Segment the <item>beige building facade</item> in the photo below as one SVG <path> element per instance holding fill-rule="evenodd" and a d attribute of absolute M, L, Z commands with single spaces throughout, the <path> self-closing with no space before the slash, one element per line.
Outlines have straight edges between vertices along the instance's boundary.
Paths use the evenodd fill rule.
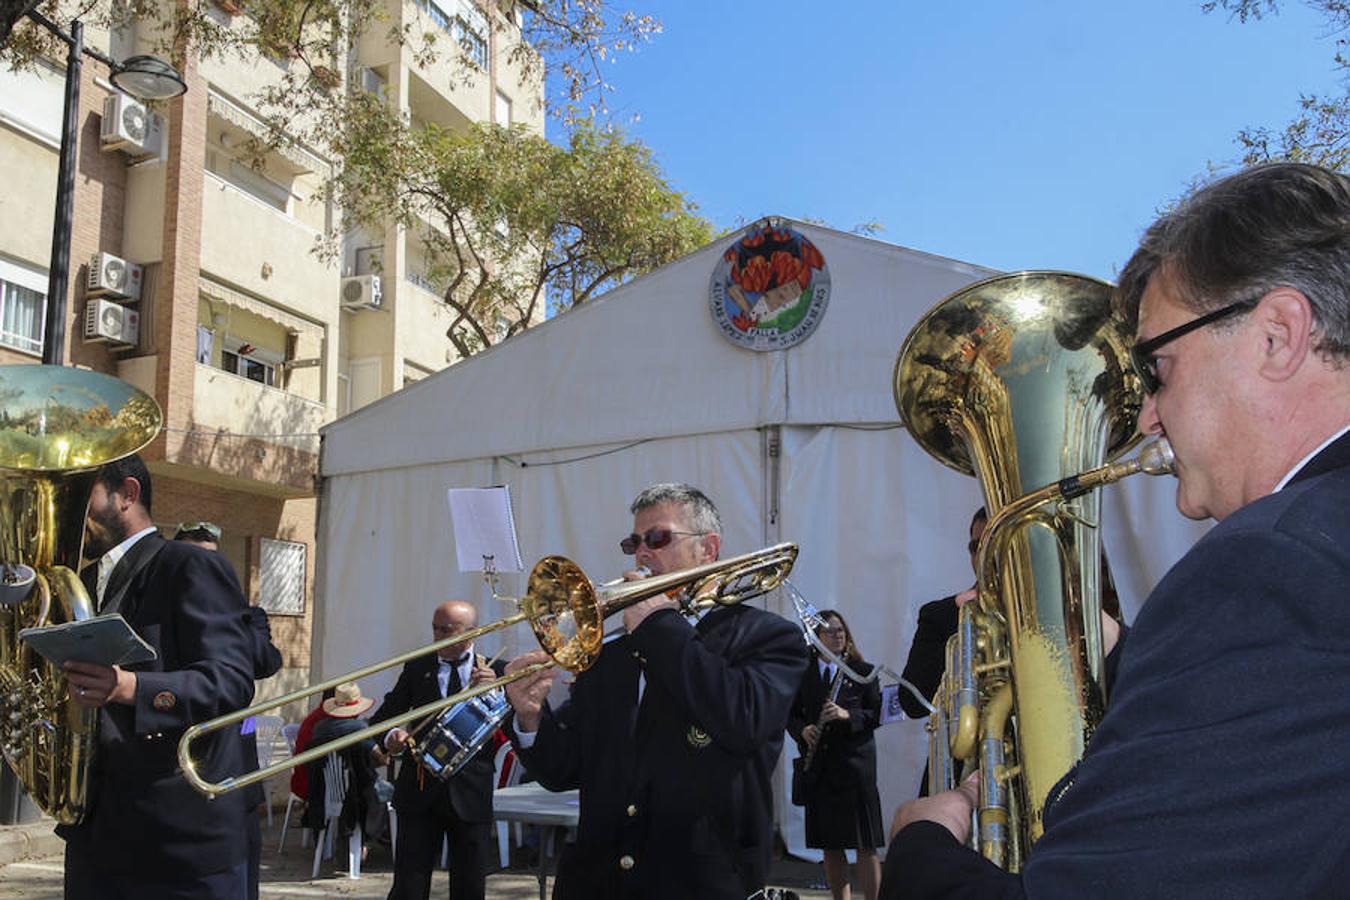
<path fill-rule="evenodd" d="M 347 235 L 337 261 L 323 261 L 314 251 L 321 236 L 343 220 L 323 186 L 335 163 L 311 148 L 291 147 L 255 164 L 244 147 L 264 127 L 250 100 L 294 63 L 263 58 L 245 65 L 234 59 L 188 59 L 186 95 L 150 110 L 113 90 L 104 65 L 85 59 L 80 96 L 65 360 L 130 381 L 155 397 L 165 412 L 165 429 L 144 454 L 155 477 L 153 519 L 169 532 L 180 522 L 211 521 L 224 528 L 223 545 L 251 602 L 267 607 L 286 668 L 260 689 L 266 697 L 309 681 L 314 595 L 316 495 L 320 426 L 456 361 L 445 333 L 452 315 L 429 277 L 425 245 L 413 229 Z M 360 42 L 342 66 L 352 88 L 377 92 L 410 120 L 461 129 L 474 121 L 519 124 L 543 134 L 542 85 L 510 64 L 507 56 L 520 34 L 515 10 L 463 0 L 387 0 L 389 19 Z M 0 197 L 0 363 L 40 362 L 61 121 L 64 59 L 35 73 L 0 73 L 0 168 L 8 182 Z M 410 51 L 383 38 L 387 27 L 440 31 L 440 60 L 420 66 Z M 86 42 L 119 58 L 147 51 L 134 33 L 111 36 L 86 30 Z M 212 11 L 226 28 L 240 25 L 231 3 Z"/>

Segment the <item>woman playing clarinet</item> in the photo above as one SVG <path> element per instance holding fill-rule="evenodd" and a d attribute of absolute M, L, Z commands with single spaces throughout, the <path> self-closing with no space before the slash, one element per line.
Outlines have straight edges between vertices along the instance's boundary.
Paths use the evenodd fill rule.
<path fill-rule="evenodd" d="M 877 900 L 880 870 L 876 849 L 885 842 L 877 785 L 874 731 L 878 725 L 881 701 L 878 681 L 860 685 L 847 678 L 829 658 L 812 649 L 813 662 L 805 674 L 787 727 L 802 754 L 794 778 L 794 801 L 804 805 L 806 846 L 823 849 L 826 877 L 834 900 L 851 900 L 847 849 L 856 850 L 858 880 L 865 900 Z M 867 675 L 874 667 L 863 661 L 845 621 L 837 611 L 826 610 L 819 613 L 822 624 L 816 631 L 823 645 L 857 674 Z"/>

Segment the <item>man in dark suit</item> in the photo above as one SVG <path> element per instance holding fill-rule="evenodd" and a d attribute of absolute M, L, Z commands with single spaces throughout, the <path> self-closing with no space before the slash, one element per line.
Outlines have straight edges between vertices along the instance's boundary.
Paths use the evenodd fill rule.
<path fill-rule="evenodd" d="M 788 715 L 808 660 L 798 626 L 746 603 L 712 610 L 694 625 L 682 616 L 675 601 L 662 594 L 629 607 L 623 614 L 624 634 L 606 644 L 594 666 L 577 675 L 570 700 L 555 710 L 544 702 L 557 669 L 546 670 L 506 688 L 515 713 L 515 740 L 527 770 L 551 791 L 580 787 L 581 802 L 577 841 L 563 853 L 554 898 L 642 898 L 646 900 L 743 900 L 764 888 L 773 844 L 773 794 L 771 777 L 780 754 Z M 717 560 L 721 527 L 716 508 L 701 491 L 683 484 L 660 484 L 643 491 L 633 503 L 634 530 L 620 545 L 654 576 Z M 510 663 L 508 671 L 547 658 L 538 650 Z M 646 577 L 634 569 L 626 578 Z"/>
<path fill-rule="evenodd" d="M 151 478 L 139 456 L 134 456 L 103 466 L 90 498 L 84 548 L 85 556 L 99 561 L 81 573 L 101 613 L 119 612 L 158 654 L 151 662 L 126 667 L 67 662 L 69 688 L 75 702 L 102 710 L 89 814 L 79 826 L 58 829 L 66 841 L 66 896 L 70 898 L 240 898 L 247 888 L 244 794 L 231 792 L 213 801 L 193 790 L 178 770 L 176 751 L 180 734 L 190 725 L 247 705 L 253 694 L 252 643 L 242 593 L 232 570 L 221 556 L 181 542 L 164 541 L 151 522 Z M 200 772 L 212 780 L 245 771 L 243 744 L 236 732 L 226 730 L 198 742 Z"/>
<path fill-rule="evenodd" d="M 963 592 L 926 603 L 920 609 L 916 628 L 902 676 L 929 700 L 934 696 L 945 671 L 947 641 L 957 632 L 959 607 L 976 595 L 973 587 Z M 985 508 L 981 507 L 975 512 L 970 523 L 968 549 L 973 570 L 977 562 L 976 553 L 988 520 Z M 926 718 L 930 712 L 908 691 L 902 690 L 898 695 L 902 707 L 909 718 Z M 920 793 L 927 793 L 925 784 Z"/>
<path fill-rule="evenodd" d="M 1313 166 L 1282 164 L 1249 169 L 1200 190 L 1152 225 L 1121 275 L 1117 302 L 1129 322 L 1138 321 L 1134 365 L 1146 392 L 1139 430 L 1168 437 L 1177 458 L 1177 504 L 1183 515 L 1219 522 L 1157 585 L 1124 643 L 1110 706 L 1079 764 L 1049 794 L 1043 831 L 1019 877 L 1003 872 L 964 848 L 975 785 L 906 804 L 898 813 L 883 885 L 885 897 L 1342 897 L 1350 872 L 1341 819 L 1350 791 L 1339 749 L 1350 743 L 1350 607 L 1345 586 L 1350 582 L 1350 179 Z"/>
<path fill-rule="evenodd" d="M 394 808 L 398 818 L 394 881 L 388 900 L 427 900 L 432 871 L 439 860 L 443 836 L 449 840 L 450 900 L 484 900 L 492 837 L 491 825 L 494 760 L 490 750 L 479 750 L 459 772 L 444 782 L 425 770 L 416 759 L 404 759 L 395 782 Z M 396 683 L 372 718 L 379 722 L 496 677 L 498 673 L 469 643 L 455 643 L 405 664 Z M 443 640 L 477 627 L 476 607 L 459 599 L 438 605 L 432 619 L 433 639 Z M 392 752 L 402 752 L 411 740 L 405 728 L 395 728 L 384 737 L 384 746 Z"/>
<path fill-rule="evenodd" d="M 252 639 L 251 656 L 254 681 L 269 678 L 282 668 L 283 660 L 279 649 L 272 643 L 269 620 L 265 609 L 250 605 L 244 611 Z M 253 784 L 245 788 L 246 824 L 248 855 L 248 900 L 257 900 L 259 893 L 261 850 L 261 830 L 260 817 L 267 796 L 261 784 Z M 189 543 L 210 551 L 218 551 L 222 532 L 219 526 L 209 522 L 180 523 L 172 540 Z M 241 739 L 244 745 L 245 773 L 257 771 L 258 748 L 254 717 L 250 717 L 241 726 Z"/>

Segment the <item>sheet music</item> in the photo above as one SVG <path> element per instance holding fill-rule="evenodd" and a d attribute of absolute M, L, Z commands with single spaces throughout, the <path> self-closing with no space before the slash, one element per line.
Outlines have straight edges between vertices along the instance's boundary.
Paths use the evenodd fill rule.
<path fill-rule="evenodd" d="M 480 572 L 485 566 L 485 559 L 489 559 L 497 572 L 522 572 L 524 568 L 517 540 L 508 485 L 483 488 L 449 488 L 447 498 L 453 524 L 458 565 L 461 572 Z"/>
<path fill-rule="evenodd" d="M 155 649 L 140 638 L 120 614 L 113 613 L 58 625 L 20 629 L 18 637 L 29 644 L 39 653 L 58 666 L 67 660 L 77 660 L 106 666 L 131 664 L 152 661 L 158 656 Z"/>

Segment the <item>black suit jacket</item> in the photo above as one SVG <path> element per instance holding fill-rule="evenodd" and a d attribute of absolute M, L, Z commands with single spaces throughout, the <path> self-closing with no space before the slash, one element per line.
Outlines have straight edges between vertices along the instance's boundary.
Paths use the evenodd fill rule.
<path fill-rule="evenodd" d="M 428 811 L 447 798 L 456 817 L 465 822 L 486 822 L 492 820 L 492 800 L 494 768 L 494 757 L 490 747 L 479 751 L 455 776 L 444 782 L 429 773 L 424 773 L 419 787 L 417 766 L 412 759 L 406 758 L 401 762 L 395 785 L 394 805 L 398 813 Z M 396 683 L 372 717 L 372 722 L 379 722 L 441 698 L 437 675 L 439 668 L 438 655 L 432 653 L 406 663 Z M 500 674 L 505 665 L 499 662 L 493 667 Z"/>
<path fill-rule="evenodd" d="M 283 659 L 279 650 L 272 642 L 267 612 L 260 607 L 248 606 L 243 613 L 252 639 L 251 651 L 254 680 L 270 678 L 282 667 Z M 254 730 L 240 736 L 244 746 L 245 772 L 257 771 L 257 736 Z M 256 783 L 243 789 L 247 808 L 254 809 L 265 801 L 265 793 L 261 785 Z"/>
<path fill-rule="evenodd" d="M 1350 798 L 1342 749 L 1350 740 L 1346 695 L 1350 674 L 1350 434 L 1317 455 L 1284 490 L 1251 503 L 1215 526 L 1162 580 L 1142 609 L 1123 652 L 1109 709 L 1081 761 L 1054 791 L 1045 815 L 1046 830 L 1019 877 L 996 869 L 931 823 L 916 823 L 898 833 L 887 856 L 883 897 L 1130 897 L 1199 898 L 1339 897 L 1350 880 L 1350 849 L 1342 836 L 1342 812 Z"/>
<path fill-rule="evenodd" d="M 946 667 L 946 647 L 948 639 L 957 632 L 959 611 L 953 595 L 923 605 L 920 609 L 916 628 L 902 676 L 931 701 L 937 690 Z M 901 705 L 906 715 L 911 718 L 928 718 L 929 712 L 908 691 L 901 689 L 898 694 Z"/>
<path fill-rule="evenodd" d="M 810 781 L 824 790 L 864 787 L 871 788 L 876 784 L 876 750 L 873 732 L 879 725 L 881 694 L 878 680 L 860 686 L 845 676 L 835 702 L 849 712 L 849 720 L 827 723 L 810 770 L 819 774 Z M 829 693 L 829 686 L 822 678 L 817 660 L 814 656 L 806 669 L 788 723 L 787 731 L 798 743 L 802 754 L 806 752 L 800 736 L 805 725 L 816 723 Z M 859 659 L 849 666 L 862 675 L 868 675 L 875 667 Z"/>
<path fill-rule="evenodd" d="M 808 659 L 799 628 L 781 617 L 745 604 L 712 610 L 694 627 L 672 609 L 651 614 L 633 634 L 607 643 L 594 666 L 578 675 L 569 701 L 556 710 L 546 709 L 531 749 L 519 751 L 527 770 L 550 790 L 581 789 L 581 804 L 577 840 L 560 866 L 554 898 L 640 898 L 644 900 L 742 898 L 764 885 L 772 848 L 773 816 L 772 775 L 779 756 L 789 711 Z M 640 709 L 637 695 L 640 664 L 645 670 L 646 686 Z"/>
<path fill-rule="evenodd" d="M 102 609 L 118 603 L 121 614 L 158 653 L 155 661 L 125 667 L 138 675 L 134 705 L 109 704 L 101 713 L 98 751 L 91 781 L 92 809 L 82 825 L 58 830 L 102 872 L 157 877 L 188 877 L 226 870 L 245 862 L 243 793 L 231 792 L 211 801 L 191 787 L 178 771 L 177 740 L 188 726 L 249 704 L 253 693 L 253 655 L 242 593 L 232 570 L 220 554 L 151 534 L 138 541 L 119 562 L 110 577 Z M 245 771 L 243 744 L 236 730 L 226 729 L 195 743 L 199 771 L 210 781 Z M 95 580 L 96 566 L 82 573 L 88 586 Z"/>

